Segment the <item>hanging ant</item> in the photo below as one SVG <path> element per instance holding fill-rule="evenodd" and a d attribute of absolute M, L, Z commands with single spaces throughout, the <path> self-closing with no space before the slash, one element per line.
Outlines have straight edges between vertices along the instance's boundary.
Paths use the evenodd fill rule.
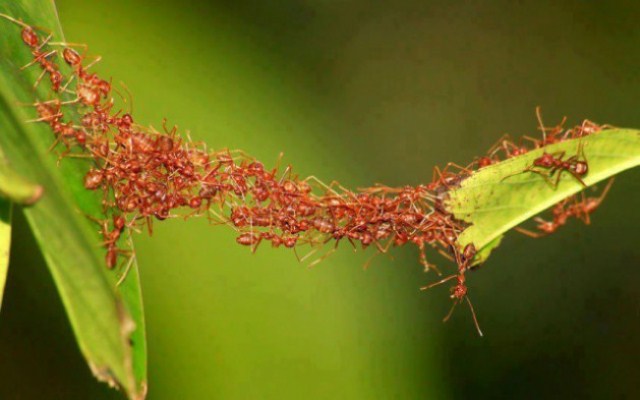
<path fill-rule="evenodd" d="M 451 275 L 439 281 L 420 288 L 420 290 L 424 291 L 447 282 L 453 279 L 456 279 L 456 284 L 450 288 L 450 296 L 453 300 L 453 303 L 447 315 L 443 318 L 443 322 L 447 322 L 452 315 L 457 305 L 466 300 L 467 303 L 471 312 L 474 323 L 479 336 L 484 336 L 480 328 L 474 308 L 468 294 L 468 288 L 465 282 L 466 280 L 463 272 L 459 272 L 459 273 Z"/>
<path fill-rule="evenodd" d="M 520 227 L 516 228 L 517 231 L 533 238 L 538 238 L 556 232 L 561 226 L 565 225 L 567 221 L 570 217 L 574 217 L 580 219 L 586 224 L 590 224 L 590 216 L 600 205 L 608 193 L 615 179 L 611 178 L 601 193 L 599 197 L 585 197 L 584 192 L 580 193 L 582 197 L 581 201 L 577 201 L 575 195 L 569 197 L 556 204 L 552 210 L 553 219 L 550 221 L 539 217 L 533 218 L 537 225 L 536 227 L 539 232 L 534 232 Z"/>

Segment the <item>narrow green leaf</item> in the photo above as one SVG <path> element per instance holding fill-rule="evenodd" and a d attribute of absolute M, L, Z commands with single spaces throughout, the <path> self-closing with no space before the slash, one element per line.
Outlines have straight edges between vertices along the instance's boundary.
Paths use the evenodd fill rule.
<path fill-rule="evenodd" d="M 141 399 L 146 395 L 146 349 L 142 301 L 135 258 L 125 283 L 118 287 L 116 283 L 122 271 L 107 271 L 98 226 L 85 215 L 101 216 L 100 195 L 83 188 L 83 176 L 89 166 L 88 161 L 64 158 L 57 166 L 57 156 L 48 150 L 53 140 L 53 135 L 46 124 L 26 122 L 37 117 L 34 108 L 22 105 L 51 99 L 52 93 L 45 79 L 35 92 L 32 87 L 41 71 L 37 65 L 20 71 L 33 57 L 20 38 L 21 26 L 0 17 L 0 133 L 0 144 L 10 165 L 29 181 L 42 183 L 44 195 L 34 206 L 26 209 L 25 213 L 43 253 L 63 301 L 80 348 L 95 375 L 100 379 L 124 389 L 130 398 Z M 33 25 L 50 29 L 57 41 L 64 41 L 53 1 L 0 0 L 0 12 Z M 57 62 L 64 73 L 69 72 L 58 57 Z"/>
<path fill-rule="evenodd" d="M 35 203 L 41 196 L 43 192 L 42 186 L 32 183 L 17 172 L 11 168 L 4 155 L 0 147 L 0 198 L 6 198 L 16 203 L 29 205 Z"/>
<path fill-rule="evenodd" d="M 578 139 L 568 140 L 557 144 L 551 145 L 479 170 L 463 181 L 460 187 L 451 190 L 445 206 L 455 217 L 471 224 L 457 239 L 461 248 L 472 242 L 482 253 L 482 258 L 486 259 L 490 251 L 498 245 L 497 240 L 507 231 L 565 198 L 585 189 L 571 174 L 564 172 L 556 189 L 540 175 L 532 172 L 521 173 L 546 151 L 548 153 L 565 152 L 565 158 L 578 154 L 581 145 L 590 170 L 583 179 L 584 183 L 589 186 L 595 184 L 620 172 L 640 164 L 640 131 L 625 129 L 610 129 Z"/>
<path fill-rule="evenodd" d="M 1 310 L 3 294 L 8 270 L 11 237 L 11 216 L 12 206 L 9 200 L 0 198 L 0 308 Z"/>

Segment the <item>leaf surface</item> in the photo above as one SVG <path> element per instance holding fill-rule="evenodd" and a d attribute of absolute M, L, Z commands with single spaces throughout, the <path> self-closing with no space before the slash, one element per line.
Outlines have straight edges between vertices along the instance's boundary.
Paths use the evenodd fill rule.
<path fill-rule="evenodd" d="M 462 182 L 460 187 L 450 190 L 444 207 L 457 218 L 470 224 L 458 238 L 458 243 L 461 248 L 472 242 L 480 252 L 474 263 L 485 261 L 492 249 L 496 247 L 504 233 L 526 220 L 536 215 L 567 197 L 584 189 L 583 185 L 567 171 L 562 172 L 557 187 L 551 184 L 540 174 L 525 170 L 545 152 L 561 156 L 564 151 L 563 160 L 579 154 L 581 148 L 588 163 L 589 171 L 583 178 L 585 185 L 590 186 L 640 164 L 640 131 L 628 129 L 609 129 L 578 139 L 574 139 L 547 146 L 484 168 L 474 173 Z"/>
<path fill-rule="evenodd" d="M 83 188 L 83 176 L 90 166 L 89 161 L 66 158 L 57 166 L 57 156 L 49 150 L 54 138 L 47 124 L 26 122 L 37 117 L 34 107 L 23 105 L 51 99 L 53 94 L 45 78 L 34 92 L 33 85 L 41 71 L 38 65 L 19 71 L 34 58 L 21 40 L 21 25 L 0 17 L 0 127 L 0 146 L 10 165 L 30 182 L 39 182 L 45 191 L 42 197 L 34 206 L 25 209 L 26 216 L 37 240 L 61 296 L 80 348 L 93 372 L 99 379 L 120 387 L 133 399 L 145 398 L 146 391 L 146 346 L 144 318 L 137 266 L 134 258 L 131 270 L 123 285 L 115 285 L 123 270 L 107 271 L 98 224 L 88 219 L 87 214 L 103 219 L 100 195 Z M 37 27 L 46 27 L 38 32 L 44 37 L 53 32 L 56 42 L 64 40 L 53 1 L 0 0 L 0 12 Z M 61 58 L 53 58 L 64 73 L 68 73 Z M 73 108 L 66 108 L 65 113 L 71 114 Z"/>

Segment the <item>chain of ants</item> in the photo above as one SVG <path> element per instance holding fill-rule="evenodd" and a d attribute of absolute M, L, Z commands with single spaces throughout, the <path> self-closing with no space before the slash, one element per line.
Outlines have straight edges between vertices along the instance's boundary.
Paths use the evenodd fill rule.
<path fill-rule="evenodd" d="M 467 295 L 465 275 L 477 251 L 472 244 L 460 250 L 456 240 L 466 226 L 444 210 L 442 205 L 449 189 L 456 186 L 474 171 L 547 145 L 595 133 L 603 128 L 589 121 L 566 131 L 561 125 L 547 129 L 540 121 L 543 139 L 524 137 L 518 145 L 505 135 L 487 153 L 465 168 L 450 163 L 442 170 L 436 168 L 430 184 L 397 188 L 378 185 L 353 192 L 334 182 L 328 186 L 314 177 L 299 179 L 288 166 L 282 173 L 277 166 L 270 170 L 258 161 L 240 151 L 209 151 L 205 145 L 179 136 L 176 127 L 169 128 L 163 122 L 163 132 L 135 124 L 132 115 L 115 109 L 111 83 L 88 71 L 87 59 L 66 43 L 53 43 L 50 36 L 38 35 L 34 28 L 8 16 L 0 15 L 22 26 L 22 39 L 33 55 L 33 61 L 23 68 L 36 64 L 43 70 L 34 87 L 47 76 L 55 98 L 34 104 L 38 114 L 36 121 L 48 124 L 56 138 L 50 149 L 61 148 L 60 158 L 71 157 L 87 158 L 93 162 L 83 181 L 87 190 L 102 190 L 105 220 L 92 219 L 100 225 L 107 267 L 113 269 L 123 260 L 128 260 L 124 279 L 133 258 L 132 252 L 118 245 L 126 229 L 140 230 L 146 228 L 151 235 L 153 221 L 176 217 L 206 216 L 213 224 L 228 224 L 237 231 L 236 242 L 255 251 L 262 242 L 269 242 L 274 247 L 294 248 L 307 243 L 312 249 L 301 261 L 312 255 L 324 243 L 334 241 L 336 246 L 310 264 L 316 264 L 333 252 L 341 241 L 365 248 L 372 246 L 384 254 L 393 246 L 412 244 L 418 248 L 420 261 L 426 271 L 436 267 L 427 261 L 426 246 L 432 247 L 458 265 L 458 272 L 421 289 L 425 290 L 451 280 L 457 282 L 451 289 L 452 307 L 445 320 L 449 318 L 455 306 L 466 299 L 472 313 L 476 327 L 481 335 L 473 307 Z M 537 232 L 519 229 L 527 235 L 535 237 L 554 232 L 572 216 L 590 223 L 589 216 L 600 204 L 610 187 L 611 181 L 600 197 L 571 196 L 554 206 L 552 220 L 537 219 Z M 564 154 L 545 153 L 525 171 L 539 174 L 549 181 L 566 171 L 581 182 L 588 169 L 586 160 L 579 155 L 564 158 Z M 73 72 L 68 78 L 64 76 L 53 59 L 60 55 Z M 81 117 L 65 122 L 64 107 L 73 107 Z M 61 98 L 66 92 L 76 97 L 65 102 Z M 60 48 L 48 51 L 42 50 L 55 46 Z M 230 216 L 223 216 L 226 208 Z"/>

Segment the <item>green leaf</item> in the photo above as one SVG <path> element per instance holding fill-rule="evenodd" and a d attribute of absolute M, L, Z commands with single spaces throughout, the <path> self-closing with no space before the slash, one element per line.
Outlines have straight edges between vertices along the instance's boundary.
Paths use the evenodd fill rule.
<path fill-rule="evenodd" d="M 458 237 L 458 243 L 461 248 L 472 242 L 481 252 L 473 262 L 478 263 L 487 258 L 492 249 L 499 245 L 499 240 L 505 232 L 567 197 L 584 189 L 577 179 L 567 172 L 562 173 L 558 186 L 554 187 L 539 174 L 523 171 L 545 152 L 549 153 L 564 152 L 566 157 L 578 154 L 581 145 L 590 170 L 582 180 L 587 186 L 593 185 L 620 172 L 640 164 L 640 131 L 625 129 L 610 129 L 578 139 L 568 140 L 557 144 L 551 145 L 479 170 L 463 181 L 460 187 L 449 191 L 449 197 L 445 204 L 446 209 L 459 219 L 472 224 Z"/>
<path fill-rule="evenodd" d="M 29 205 L 35 203 L 41 196 L 43 192 L 42 186 L 33 183 L 26 179 L 21 175 L 12 169 L 2 151 L 0 147 L 0 197 L 3 197 L 20 204 L 25 204 Z"/>
<path fill-rule="evenodd" d="M 87 214 L 103 219 L 100 194 L 88 191 L 83 186 L 83 176 L 89 167 L 88 161 L 65 158 L 57 165 L 57 156 L 48 150 L 54 138 L 47 124 L 26 122 L 37 117 L 34 107 L 22 105 L 50 99 L 52 93 L 45 79 L 34 92 L 33 85 L 40 73 L 39 66 L 19 70 L 33 59 L 29 50 L 21 41 L 21 26 L 0 17 L 0 133 L 0 145 L 10 165 L 29 181 L 42 183 L 45 195 L 33 206 L 25 209 L 26 216 L 43 253 L 63 301 L 80 348 L 93 372 L 99 379 L 122 388 L 130 398 L 141 399 L 146 395 L 146 348 L 142 302 L 135 258 L 127 278 L 121 286 L 115 285 L 122 271 L 107 271 L 97 223 L 89 221 Z M 32 25 L 50 29 L 57 41 L 64 41 L 53 1 L 0 1 L 0 12 Z M 57 62 L 63 72 L 69 72 L 62 62 Z"/>
<path fill-rule="evenodd" d="M 42 187 L 27 180 L 4 164 L 0 163 L 0 197 L 7 198 L 17 203 L 24 204 L 33 204 L 40 198 L 43 192 Z"/>
<path fill-rule="evenodd" d="M 12 206 L 9 200 L 0 198 L 0 310 L 1 308 L 4 289 L 6 281 L 6 277 L 8 270 L 9 257 L 11 238 L 11 216 Z"/>

